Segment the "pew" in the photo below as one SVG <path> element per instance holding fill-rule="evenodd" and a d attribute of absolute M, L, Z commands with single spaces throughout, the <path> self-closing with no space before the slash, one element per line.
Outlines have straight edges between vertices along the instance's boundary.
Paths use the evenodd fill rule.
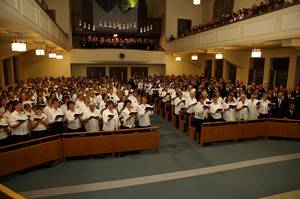
<path fill-rule="evenodd" d="M 12 173 L 26 169 L 43 164 L 49 162 L 57 160 L 62 160 L 62 154 L 61 141 L 59 135 L 52 135 L 54 136 L 49 136 L 32 140 L 27 141 L 0 147 L 0 176 L 4 176 Z"/>
<path fill-rule="evenodd" d="M 244 121 L 224 122 L 208 122 L 203 124 L 201 131 L 201 138 L 200 143 L 202 147 L 206 143 L 210 143 L 224 141 L 228 141 L 232 140 L 234 141 L 246 139 L 266 138 L 270 137 L 289 138 L 296 139 L 300 139 L 300 120 L 296 120 L 278 119 L 271 118 L 269 119 L 264 119 Z"/>
<path fill-rule="evenodd" d="M 54 135 L 35 139 L 18 143 L 8 145 L 0 147 L 0 177 L 5 176 L 20 171 L 54 161 L 63 161 L 69 157 L 104 154 L 112 154 L 114 157 L 114 153 L 131 151 L 152 150 L 159 151 L 160 143 L 160 136 L 159 127 L 151 127 L 147 128 L 122 129 L 113 131 L 84 132 L 64 133 L 60 135 Z"/>
<path fill-rule="evenodd" d="M 189 126 L 188 133 L 189 137 L 191 140 L 195 140 L 195 138 L 196 128 L 192 125 L 194 117 L 192 114 L 190 117 L 189 115 L 188 122 L 188 128 Z"/>
<path fill-rule="evenodd" d="M 179 129 L 180 133 L 184 133 L 185 132 L 186 118 L 186 108 L 182 108 L 179 112 Z"/>
<path fill-rule="evenodd" d="M 176 115 L 174 113 L 175 106 L 173 104 L 171 111 L 172 109 L 171 113 L 171 117 L 172 117 L 171 121 L 173 126 L 176 128 L 177 128 L 176 121 Z"/>
<path fill-rule="evenodd" d="M 160 136 L 158 127 L 152 127 L 148 128 L 124 129 L 112 131 L 91 132 L 73 133 L 63 133 L 62 136 L 63 154 L 64 158 L 91 155 L 107 154 L 109 153 L 113 155 L 118 152 L 134 151 L 141 150 L 154 150 L 157 152 L 159 149 L 159 144 Z"/>

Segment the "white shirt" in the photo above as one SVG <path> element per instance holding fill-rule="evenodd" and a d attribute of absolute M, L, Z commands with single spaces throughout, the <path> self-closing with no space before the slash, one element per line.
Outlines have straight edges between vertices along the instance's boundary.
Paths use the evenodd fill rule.
<path fill-rule="evenodd" d="M 197 101 L 195 97 L 193 99 L 191 98 L 187 98 L 185 104 L 186 104 L 187 112 L 188 113 L 194 113 L 194 107 L 197 103 Z"/>
<path fill-rule="evenodd" d="M 222 118 L 222 114 L 221 112 L 217 112 L 217 109 L 222 109 L 223 111 L 223 107 L 222 104 L 218 104 L 213 103 L 209 105 L 211 106 L 210 107 L 209 111 L 211 115 L 213 118 L 214 119 L 220 119 Z"/>
<path fill-rule="evenodd" d="M 100 130 L 99 125 L 99 120 L 96 119 L 96 118 L 92 118 L 88 120 L 85 124 L 86 131 L 98 131 Z M 98 109 L 94 109 L 93 113 L 90 109 L 83 113 L 83 119 L 86 119 L 90 117 L 95 117 L 100 118 L 100 111 Z"/>
<path fill-rule="evenodd" d="M 242 104 L 242 101 L 239 101 L 237 104 L 237 109 L 239 109 L 237 116 L 238 118 L 236 119 L 241 120 L 248 120 L 248 108 L 243 108 L 242 108 L 243 106 L 247 106 L 248 107 L 248 102 L 246 99 L 244 104 L 243 102 Z M 239 108 L 241 108 L 243 109 L 241 109 Z"/>
<path fill-rule="evenodd" d="M 8 132 L 6 131 L 4 126 L 7 126 L 7 127 L 10 131 L 9 124 L 7 118 L 2 117 L 1 119 L 0 117 L 0 126 L 3 126 L 2 128 L 0 127 L 0 140 L 2 140 L 8 137 Z"/>
<path fill-rule="evenodd" d="M 9 122 L 11 127 L 19 123 L 18 120 L 26 120 L 25 122 L 21 123 L 18 127 L 14 128 L 11 128 L 12 135 L 25 135 L 29 134 L 28 119 L 27 115 L 23 112 L 19 112 L 15 111 L 10 115 Z"/>
<path fill-rule="evenodd" d="M 170 95 L 167 91 L 163 90 L 161 93 L 160 97 L 162 98 L 162 102 L 169 102 L 171 99 Z"/>
<path fill-rule="evenodd" d="M 248 120 L 255 120 L 258 118 L 258 114 L 257 103 L 260 102 L 256 99 L 255 98 L 252 102 L 251 98 L 248 102 L 248 108 L 249 106 L 248 115 Z"/>
<path fill-rule="evenodd" d="M 268 114 L 270 101 L 268 100 L 265 101 L 263 100 L 258 101 L 260 102 L 259 107 L 259 113 L 262 114 Z"/>
<path fill-rule="evenodd" d="M 138 106 L 138 102 L 135 96 L 131 95 L 128 97 L 128 100 L 130 100 L 132 105 L 133 110 L 136 111 Z"/>
<path fill-rule="evenodd" d="M 60 109 L 62 108 L 54 109 L 54 108 L 47 114 L 49 115 L 46 115 L 48 119 L 48 123 L 51 124 L 55 122 L 61 122 L 63 121 L 63 117 L 61 117 L 55 118 L 59 115 L 63 115 L 67 114 L 65 113 Z"/>
<path fill-rule="evenodd" d="M 65 117 L 65 118 L 67 121 L 67 128 L 76 130 L 77 129 L 81 128 L 80 118 L 79 120 L 78 116 L 76 119 L 74 116 L 75 114 L 79 114 L 83 113 L 78 109 L 74 109 L 76 110 L 74 112 L 70 110 L 67 111 Z"/>
<path fill-rule="evenodd" d="M 229 100 L 226 104 L 225 100 L 223 104 L 224 110 L 225 110 L 229 108 L 229 110 L 225 111 L 224 111 L 223 115 L 223 119 L 226 121 L 235 121 L 236 119 L 236 113 L 235 108 L 230 108 L 230 106 L 236 106 L 236 102 L 234 101 L 229 102 Z"/>
<path fill-rule="evenodd" d="M 208 110 L 209 109 L 205 109 L 204 106 L 206 104 L 201 104 L 201 102 L 198 102 L 194 107 L 195 116 L 194 117 L 195 119 L 199 119 L 202 120 L 207 119 L 208 115 L 207 116 Z"/>
<path fill-rule="evenodd" d="M 185 105 L 183 101 L 179 97 L 176 97 L 175 101 L 174 99 L 174 105 L 175 105 L 174 109 L 174 113 L 177 115 L 179 115 L 179 111 L 183 108 L 185 108 Z"/>
<path fill-rule="evenodd" d="M 151 110 L 152 111 L 147 111 L 146 113 L 145 109 L 148 107 L 152 107 L 148 104 L 140 104 L 138 107 L 138 116 L 139 126 L 143 127 L 148 126 L 150 126 L 151 122 L 150 120 L 150 116 L 153 115 L 153 111 Z"/>
<path fill-rule="evenodd" d="M 135 125 L 135 121 L 136 117 L 134 116 L 130 118 L 130 113 L 135 111 L 132 109 L 130 110 L 126 107 L 121 113 L 121 115 L 123 119 L 123 125 L 124 127 L 133 128 Z"/>
<path fill-rule="evenodd" d="M 46 126 L 40 122 L 39 122 L 36 127 L 31 130 L 36 131 L 43 131 L 47 130 L 47 126 Z M 41 120 L 47 120 L 47 116 L 43 113 L 42 112 L 41 116 L 39 116 L 35 114 L 32 115 L 30 119 L 30 121 L 32 121 L 36 122 L 37 121 L 33 121 L 38 118 L 39 119 L 44 118 Z"/>
<path fill-rule="evenodd" d="M 109 109 L 105 109 L 107 110 L 103 111 L 103 129 L 104 131 L 108 131 L 117 130 L 120 125 L 119 120 L 118 114 L 116 110 L 114 109 L 113 108 L 112 113 Z M 109 119 L 111 119 L 107 116 L 112 115 L 113 115 L 113 117 L 110 121 Z"/>

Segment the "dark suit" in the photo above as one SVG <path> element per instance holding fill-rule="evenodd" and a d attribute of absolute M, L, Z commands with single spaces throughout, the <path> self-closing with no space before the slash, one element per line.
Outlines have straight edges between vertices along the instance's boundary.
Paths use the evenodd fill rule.
<path fill-rule="evenodd" d="M 272 111 L 272 115 L 273 113 L 272 117 L 279 118 L 283 118 L 285 115 L 284 114 L 287 107 L 286 101 L 283 99 L 281 99 L 281 103 L 279 103 L 279 99 L 277 98 L 276 98 L 272 100 L 275 105 Z"/>
<path fill-rule="evenodd" d="M 286 109 L 285 113 L 285 117 L 289 119 L 299 119 L 299 115 L 296 110 L 296 109 L 291 113 L 289 109 Z"/>

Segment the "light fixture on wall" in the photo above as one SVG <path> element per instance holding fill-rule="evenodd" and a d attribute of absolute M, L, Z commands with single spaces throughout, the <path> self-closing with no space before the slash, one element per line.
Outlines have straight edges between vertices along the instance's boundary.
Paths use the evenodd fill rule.
<path fill-rule="evenodd" d="M 63 55 L 61 54 L 57 54 L 56 57 L 56 59 L 61 59 L 59 60 L 63 59 Z"/>
<path fill-rule="evenodd" d="M 201 0 L 193 0 L 193 4 L 196 5 L 200 5 L 201 4 Z"/>
<path fill-rule="evenodd" d="M 220 52 L 219 52 L 215 55 L 215 59 L 219 60 L 223 59 L 223 54 Z"/>
<path fill-rule="evenodd" d="M 52 53 L 54 52 L 48 54 L 49 58 L 55 59 L 56 57 L 56 53 Z"/>
<path fill-rule="evenodd" d="M 179 57 L 177 57 L 174 59 L 178 62 L 182 61 L 182 58 L 178 56 Z"/>
<path fill-rule="evenodd" d="M 44 56 L 45 54 L 45 50 L 41 48 L 37 48 L 35 51 L 36 56 Z"/>
<path fill-rule="evenodd" d="M 12 51 L 17 52 L 25 52 L 27 50 L 26 43 L 21 41 L 15 41 L 12 43 L 11 44 Z"/>
<path fill-rule="evenodd" d="M 196 61 L 198 60 L 198 55 L 192 55 L 191 58 L 191 60 Z"/>
<path fill-rule="evenodd" d="M 262 54 L 261 49 L 253 49 L 251 53 L 251 57 L 254 58 L 261 58 Z"/>

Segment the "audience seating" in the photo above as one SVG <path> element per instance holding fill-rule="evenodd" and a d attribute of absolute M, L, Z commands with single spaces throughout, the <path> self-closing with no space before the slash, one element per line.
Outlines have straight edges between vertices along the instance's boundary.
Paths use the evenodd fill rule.
<path fill-rule="evenodd" d="M 107 154 L 111 154 L 113 155 L 118 152 L 136 151 L 143 150 L 155 150 L 157 153 L 159 149 L 160 138 L 159 127 L 151 127 L 149 128 L 140 128 L 112 131 L 65 133 L 36 139 L 0 147 L 0 176 L 4 176 L 22 170 L 41 165 L 45 163 L 58 160 L 63 161 L 69 157 L 74 157 L 90 155 Z"/>
<path fill-rule="evenodd" d="M 203 124 L 201 131 L 201 136 L 200 143 L 202 147 L 204 144 L 223 141 L 234 141 L 246 139 L 266 137 L 274 137 L 289 138 L 300 139 L 300 120 L 292 120 L 276 119 L 270 118 L 272 119 L 252 120 L 253 121 L 228 122 L 208 122 Z"/>

